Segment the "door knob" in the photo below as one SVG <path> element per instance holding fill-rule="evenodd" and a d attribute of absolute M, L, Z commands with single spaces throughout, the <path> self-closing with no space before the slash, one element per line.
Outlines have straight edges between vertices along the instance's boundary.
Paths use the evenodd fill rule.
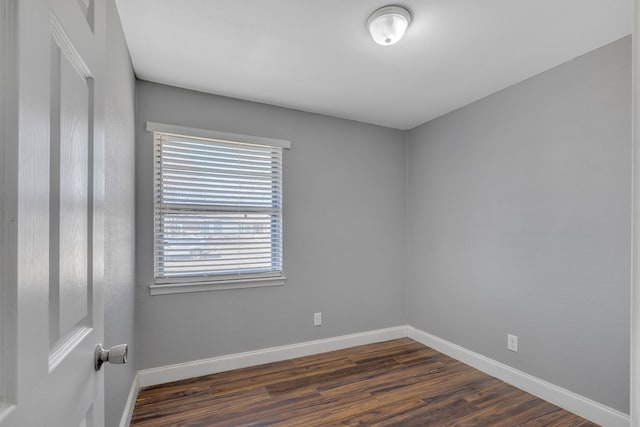
<path fill-rule="evenodd" d="M 106 351 L 103 347 L 101 343 L 96 346 L 95 353 L 94 366 L 96 371 L 100 370 L 102 366 L 106 361 L 112 364 L 125 364 L 126 362 L 128 350 L 128 344 L 123 344 L 112 347 Z"/>

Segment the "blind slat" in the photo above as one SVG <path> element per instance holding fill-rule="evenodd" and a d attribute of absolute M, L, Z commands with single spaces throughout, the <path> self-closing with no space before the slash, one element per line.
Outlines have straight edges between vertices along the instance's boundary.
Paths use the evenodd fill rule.
<path fill-rule="evenodd" d="M 182 214 L 196 213 L 200 214 L 208 212 L 214 213 L 219 211 L 220 212 L 254 213 L 271 214 L 276 215 L 281 210 L 277 208 L 262 206 L 244 206 L 218 205 L 212 204 L 208 205 L 204 204 L 188 203 L 179 204 L 175 203 L 158 205 L 160 204 L 156 200 L 156 205 L 163 215 Z"/>
<path fill-rule="evenodd" d="M 211 180 L 216 180 L 221 183 L 228 182 L 239 185 L 245 182 L 249 184 L 259 183 L 271 185 L 274 176 L 268 174 L 257 175 L 253 174 L 244 175 L 239 173 L 231 174 L 217 173 L 210 170 L 195 170 L 192 168 L 187 167 L 183 168 L 173 168 L 166 165 L 163 170 L 164 177 L 171 177 L 178 176 L 192 179 L 197 178 Z M 160 164 L 158 161 L 157 165 L 159 168 Z"/>

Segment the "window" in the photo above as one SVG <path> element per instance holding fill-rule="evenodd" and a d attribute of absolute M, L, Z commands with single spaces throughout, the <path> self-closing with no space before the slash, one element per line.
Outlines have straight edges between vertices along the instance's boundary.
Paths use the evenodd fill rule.
<path fill-rule="evenodd" d="M 286 141 L 147 123 L 147 129 L 154 132 L 154 283 L 151 287 L 151 294 L 204 290 L 284 284 L 282 244 L 282 149 L 291 145 Z"/>

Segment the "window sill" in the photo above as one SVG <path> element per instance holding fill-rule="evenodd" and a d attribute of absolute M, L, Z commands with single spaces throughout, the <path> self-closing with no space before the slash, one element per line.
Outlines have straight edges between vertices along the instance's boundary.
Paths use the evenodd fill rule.
<path fill-rule="evenodd" d="M 286 277 L 282 276 L 277 277 L 259 278 L 252 278 L 228 280 L 211 282 L 203 282 L 164 284 L 153 284 L 149 286 L 150 295 L 160 295 L 184 293 L 225 290 L 263 287 L 280 286 L 286 284 Z"/>

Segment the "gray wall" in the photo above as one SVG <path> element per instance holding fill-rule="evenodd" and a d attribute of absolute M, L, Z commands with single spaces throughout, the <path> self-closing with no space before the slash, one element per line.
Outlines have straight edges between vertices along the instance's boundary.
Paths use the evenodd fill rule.
<path fill-rule="evenodd" d="M 562 65 L 412 130 L 408 138 L 408 324 L 627 413 L 629 409 L 631 122 L 631 39 L 626 38 Z M 519 353 L 506 351 L 506 333 L 519 335 Z"/>
<path fill-rule="evenodd" d="M 134 166 L 134 143 L 135 79 L 114 0 L 108 0 L 107 5 L 107 60 L 105 121 L 106 131 L 105 246 L 105 344 L 109 346 L 128 342 L 132 351 L 127 364 L 120 366 L 105 366 L 105 407 L 107 427 L 118 426 L 136 370 L 134 331 L 135 272 L 134 219 Z"/>
<path fill-rule="evenodd" d="M 137 82 L 136 155 L 137 351 L 140 369 L 406 324 L 405 260 L 406 178 L 406 133 L 386 128 L 190 91 L 147 82 Z M 151 296 L 147 288 L 152 282 L 152 234 L 153 190 L 152 135 L 143 129 L 147 121 L 292 140 L 292 149 L 284 152 L 284 268 L 288 281 L 286 286 Z M 316 310 L 323 312 L 323 326 L 313 327 L 313 314 Z"/>

